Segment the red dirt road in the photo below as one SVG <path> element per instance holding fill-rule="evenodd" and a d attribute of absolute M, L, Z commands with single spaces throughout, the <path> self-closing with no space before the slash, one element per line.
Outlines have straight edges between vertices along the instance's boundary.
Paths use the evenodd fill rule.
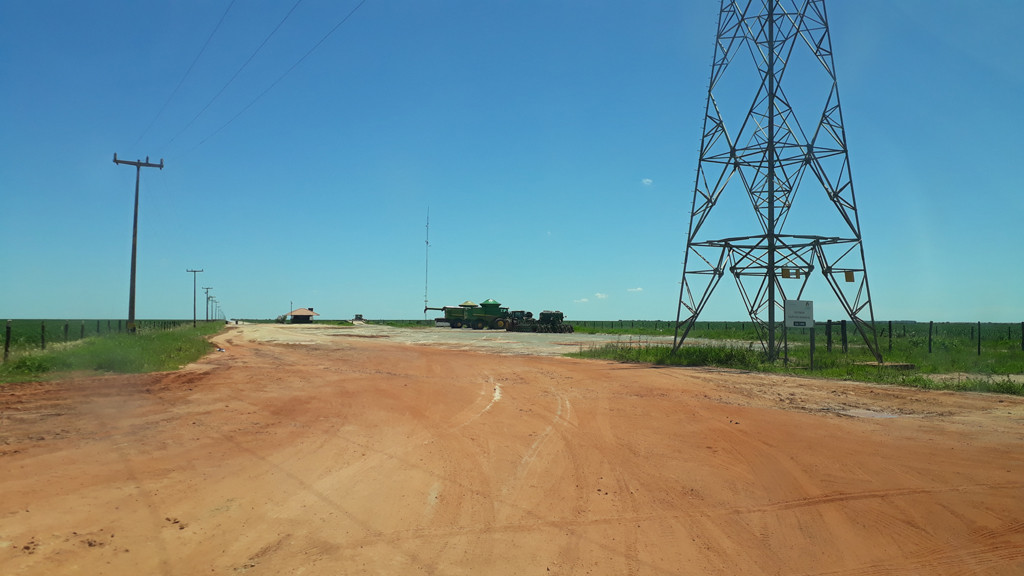
<path fill-rule="evenodd" d="M 930 392 L 723 371 L 646 367 L 552 357 L 499 355 L 404 343 L 356 330 L 330 332 L 278 326 L 238 326 L 217 337 L 225 351 L 178 372 L 0 387 L 0 574 L 274 574 L 551 574 L 1024 575 L 1024 400 L 1003 396 Z M 298 333 L 304 344 L 286 343 Z"/>

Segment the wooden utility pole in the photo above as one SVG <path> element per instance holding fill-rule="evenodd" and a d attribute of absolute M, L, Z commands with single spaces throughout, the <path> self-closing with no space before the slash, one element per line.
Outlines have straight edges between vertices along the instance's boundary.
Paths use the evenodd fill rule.
<path fill-rule="evenodd" d="M 200 273 L 204 271 L 203 269 L 187 269 L 186 272 L 189 273 L 193 273 L 194 282 L 193 291 L 193 327 L 196 327 L 197 322 L 196 319 L 196 296 L 197 298 L 196 279 L 197 273 Z"/>
<path fill-rule="evenodd" d="M 210 318 L 209 317 L 209 306 L 210 298 L 209 292 L 213 287 L 203 287 L 202 289 L 204 290 L 206 301 L 206 322 L 209 322 Z"/>
<path fill-rule="evenodd" d="M 114 153 L 113 162 L 116 164 L 125 164 L 135 166 L 137 170 L 135 189 L 134 209 L 130 277 L 129 306 L 127 325 L 127 331 L 130 333 L 136 333 L 135 320 L 135 297 L 136 275 L 137 237 L 138 212 L 139 196 L 139 187 L 141 167 L 151 167 L 163 169 L 163 158 L 158 165 L 149 162 L 149 157 L 147 156 L 145 161 L 127 161 L 118 159 L 116 153 Z"/>

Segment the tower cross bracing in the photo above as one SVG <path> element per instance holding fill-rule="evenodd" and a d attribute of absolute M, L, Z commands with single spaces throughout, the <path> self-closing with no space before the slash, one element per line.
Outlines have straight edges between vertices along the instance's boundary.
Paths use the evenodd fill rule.
<path fill-rule="evenodd" d="M 801 299 L 814 272 L 820 272 L 875 358 L 880 359 L 858 215 L 824 0 L 722 0 L 709 85 L 677 314 L 674 351 L 681 346 L 721 279 L 730 274 L 769 358 L 776 358 L 781 344 L 781 313 L 785 299 Z"/>

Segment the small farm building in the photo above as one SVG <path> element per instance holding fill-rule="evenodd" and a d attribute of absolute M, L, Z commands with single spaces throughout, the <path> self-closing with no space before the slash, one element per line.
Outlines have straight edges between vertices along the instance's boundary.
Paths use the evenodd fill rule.
<path fill-rule="evenodd" d="M 299 308 L 290 312 L 289 315 L 291 318 L 290 322 L 294 324 L 307 323 L 311 323 L 313 319 L 313 316 L 318 316 L 319 314 L 314 312 L 313 307 L 307 308 Z"/>

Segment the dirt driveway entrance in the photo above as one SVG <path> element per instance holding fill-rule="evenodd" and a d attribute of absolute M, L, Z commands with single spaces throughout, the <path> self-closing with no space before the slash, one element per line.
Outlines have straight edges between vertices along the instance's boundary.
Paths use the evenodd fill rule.
<path fill-rule="evenodd" d="M 453 336 L 451 331 L 242 325 L 231 328 L 215 340 L 225 349 L 179 372 L 0 387 L 0 574 L 637 574 L 1022 574 L 1024 567 L 1024 401 L 1014 397 L 919 391 L 723 371 L 648 367 L 532 355 L 476 341 L 506 334 L 468 331 Z"/>

